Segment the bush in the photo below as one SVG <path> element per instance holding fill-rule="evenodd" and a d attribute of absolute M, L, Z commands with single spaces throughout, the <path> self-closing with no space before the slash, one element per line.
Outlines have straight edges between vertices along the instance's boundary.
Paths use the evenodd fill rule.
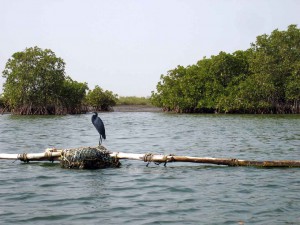
<path fill-rule="evenodd" d="M 87 95 L 86 100 L 87 104 L 97 111 L 110 111 L 112 106 L 115 106 L 117 102 L 117 95 L 112 93 L 113 92 L 106 90 L 107 91 L 103 91 L 103 89 L 97 85 L 96 85 L 94 89 L 89 91 Z"/>

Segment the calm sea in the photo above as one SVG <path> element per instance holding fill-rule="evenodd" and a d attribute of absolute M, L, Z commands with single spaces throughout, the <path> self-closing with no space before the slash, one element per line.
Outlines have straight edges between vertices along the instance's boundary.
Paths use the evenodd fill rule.
<path fill-rule="evenodd" d="M 0 224 L 153 224 L 300 224 L 300 168 L 270 169 L 218 166 L 187 163 L 169 163 L 166 167 L 151 164 L 147 168 L 145 162 L 124 160 L 121 168 L 97 170 L 75 170 L 61 169 L 58 163 L 40 162 L 25 163 L 2 160 L 0 164 Z M 300 115 L 185 115 L 143 112 L 116 112 L 99 114 L 106 126 L 107 139 L 103 144 L 108 150 L 132 153 L 156 153 L 208 157 L 226 157 L 242 159 L 272 160 L 289 159 L 300 160 Z M 97 146 L 99 137 L 90 120 L 91 114 L 72 116 L 18 116 L 4 115 L 0 116 L 0 153 L 43 152 L 47 147 L 68 148 L 84 146 Z"/>

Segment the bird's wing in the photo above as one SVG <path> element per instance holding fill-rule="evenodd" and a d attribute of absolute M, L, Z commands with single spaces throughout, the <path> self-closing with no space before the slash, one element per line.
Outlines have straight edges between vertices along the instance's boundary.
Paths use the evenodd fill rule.
<path fill-rule="evenodd" d="M 105 130 L 104 124 L 102 120 L 98 117 L 97 116 L 96 120 L 93 121 L 93 123 L 95 127 L 99 133 L 101 135 L 102 135 L 103 138 L 106 139 Z"/>

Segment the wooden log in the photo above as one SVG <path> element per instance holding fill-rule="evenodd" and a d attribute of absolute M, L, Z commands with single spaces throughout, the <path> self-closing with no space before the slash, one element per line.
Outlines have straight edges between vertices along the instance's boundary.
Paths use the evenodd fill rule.
<path fill-rule="evenodd" d="M 242 160 L 230 158 L 222 158 L 200 157 L 181 156 L 169 155 L 157 155 L 148 153 L 146 154 L 137 154 L 129 153 L 115 152 L 110 155 L 120 159 L 124 159 L 141 160 L 147 162 L 167 163 L 172 162 L 189 162 L 193 163 L 212 164 L 218 165 L 235 166 L 243 166 L 266 167 L 300 167 L 300 160 L 286 160 L 264 161 L 246 160 Z"/>
<path fill-rule="evenodd" d="M 43 153 L 32 153 L 14 154 L 0 154 L 0 159 L 16 160 L 25 161 L 23 162 L 36 161 L 59 161 L 60 159 L 61 153 L 60 151 L 56 152 L 47 151 L 47 150 Z"/>
<path fill-rule="evenodd" d="M 150 153 L 142 154 L 130 153 L 116 152 L 112 152 L 109 156 L 114 157 L 117 159 L 140 160 L 148 163 L 152 162 L 159 163 L 182 162 L 200 163 L 205 164 L 210 164 L 232 166 L 243 166 L 266 167 L 300 167 L 300 160 L 284 160 L 264 161 L 246 160 L 242 160 L 231 158 L 222 158 L 200 157 L 182 156 L 170 155 L 154 154 Z M 49 148 L 43 153 L 34 153 L 12 154 L 0 154 L 0 159 L 16 160 L 20 160 L 25 162 L 34 161 L 61 161 L 61 153 L 65 150 L 58 150 L 54 148 Z"/>

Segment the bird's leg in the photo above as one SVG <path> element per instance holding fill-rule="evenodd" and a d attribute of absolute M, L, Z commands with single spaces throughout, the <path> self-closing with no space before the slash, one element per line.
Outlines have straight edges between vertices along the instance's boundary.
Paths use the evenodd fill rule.
<path fill-rule="evenodd" d="M 100 134 L 99 143 L 99 147 L 102 143 L 102 139 Z"/>

